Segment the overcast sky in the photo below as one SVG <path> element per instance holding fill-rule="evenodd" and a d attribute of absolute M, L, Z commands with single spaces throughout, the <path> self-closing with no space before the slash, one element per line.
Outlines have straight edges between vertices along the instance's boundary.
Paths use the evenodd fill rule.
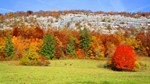
<path fill-rule="evenodd" d="M 104 12 L 113 11 L 120 12 L 124 11 L 129 12 L 139 12 L 137 11 L 146 12 L 150 12 L 150 0 L 0 0 L 0 13 L 14 12 L 19 11 L 28 11 L 26 10 L 38 11 L 42 10 L 46 11 L 50 11 L 55 9 L 56 10 L 83 10 L 100 11 L 106 11 Z"/>

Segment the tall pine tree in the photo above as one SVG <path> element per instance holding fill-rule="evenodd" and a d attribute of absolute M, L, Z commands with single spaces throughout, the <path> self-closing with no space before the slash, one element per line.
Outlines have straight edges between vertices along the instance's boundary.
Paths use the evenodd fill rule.
<path fill-rule="evenodd" d="M 69 34 L 69 42 L 67 46 L 67 54 L 69 55 L 73 55 L 76 59 L 76 54 L 75 49 L 73 37 L 72 38 Z"/>
<path fill-rule="evenodd" d="M 53 36 L 49 34 L 47 35 L 45 35 L 44 38 L 44 42 L 42 46 L 41 51 L 40 51 L 42 55 L 49 57 L 51 59 L 55 58 L 54 57 L 55 49 L 54 36 Z"/>
<path fill-rule="evenodd" d="M 91 43 L 91 37 L 89 33 L 87 28 L 85 28 L 81 31 L 80 32 L 81 37 L 80 46 L 81 48 L 85 53 L 87 55 L 89 54 L 87 53 L 91 47 L 92 46 Z"/>
<path fill-rule="evenodd" d="M 14 54 L 14 43 L 13 45 L 11 38 L 12 40 L 12 36 L 10 35 L 6 38 L 4 51 L 7 56 L 13 56 Z"/>

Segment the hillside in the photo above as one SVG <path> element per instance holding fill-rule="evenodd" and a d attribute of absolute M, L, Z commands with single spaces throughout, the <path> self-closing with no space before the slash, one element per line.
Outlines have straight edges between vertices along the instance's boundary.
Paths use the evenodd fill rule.
<path fill-rule="evenodd" d="M 57 10 L 50 12 L 42 12 L 44 11 L 39 12 L 35 12 L 35 13 L 31 11 L 20 13 L 22 12 L 10 13 L 3 15 L 1 15 L 0 22 L 0 28 L 1 30 L 8 29 L 13 29 L 16 24 L 19 29 L 20 27 L 21 29 L 22 25 L 30 27 L 39 27 L 45 30 L 46 30 L 49 28 L 57 28 L 55 29 L 61 28 L 80 29 L 78 28 L 84 29 L 82 28 L 87 28 L 92 31 L 93 30 L 100 31 L 100 33 L 105 34 L 113 34 L 118 31 L 122 31 L 120 32 L 124 33 L 126 29 L 133 28 L 137 29 L 137 31 L 141 31 L 147 30 L 150 26 L 150 16 L 146 13 L 137 13 L 133 14 L 127 13 L 115 13 L 111 12 L 107 13 L 101 12 L 80 11 L 55 11 Z"/>

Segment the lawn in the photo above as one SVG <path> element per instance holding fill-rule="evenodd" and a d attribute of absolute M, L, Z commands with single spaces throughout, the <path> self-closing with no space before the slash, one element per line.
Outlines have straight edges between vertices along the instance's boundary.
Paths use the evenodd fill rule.
<path fill-rule="evenodd" d="M 147 65 L 147 67 L 137 72 L 120 72 L 114 71 L 104 68 L 103 67 L 106 62 L 107 61 L 101 60 L 58 60 L 50 60 L 51 64 L 48 66 L 28 66 L 14 65 L 17 63 L 13 61 L 8 61 L 0 62 L 0 84 L 150 84 L 150 58 L 146 57 L 144 57 L 139 59 L 139 61 Z"/>

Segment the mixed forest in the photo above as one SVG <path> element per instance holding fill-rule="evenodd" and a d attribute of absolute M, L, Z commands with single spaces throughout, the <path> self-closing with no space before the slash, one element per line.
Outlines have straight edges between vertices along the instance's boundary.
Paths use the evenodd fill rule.
<path fill-rule="evenodd" d="M 49 60 L 64 59 L 84 59 L 99 60 L 103 60 L 107 59 L 107 66 L 105 67 L 111 67 L 111 69 L 118 70 L 134 70 L 134 71 L 138 70 L 139 66 L 143 66 L 141 65 L 143 64 L 136 62 L 137 56 L 139 57 L 143 57 L 144 56 L 149 57 L 150 55 L 150 28 L 148 28 L 145 33 L 145 31 L 136 31 L 136 28 L 132 28 L 126 29 L 124 33 L 123 33 L 119 31 L 113 34 L 103 34 L 96 30 L 92 30 L 92 31 L 87 28 L 83 28 L 73 29 L 67 28 L 67 26 L 63 28 L 49 28 L 45 30 L 39 26 L 26 26 L 24 22 L 23 21 L 20 25 L 17 22 L 12 25 L 12 29 L 1 29 L 0 32 L 0 59 L 1 61 L 10 60 L 16 60 L 20 61 L 19 63 L 23 65 L 34 65 L 47 66 L 50 64 Z M 55 12 L 57 11 L 49 12 L 36 12 L 29 11 L 25 12 L 9 13 L 4 15 L 0 14 L 0 22 L 3 22 L 4 19 L 9 18 L 19 17 L 23 16 L 27 16 L 36 14 L 40 16 L 48 16 L 59 17 L 59 15 L 64 14 L 72 13 L 74 14 L 83 12 L 83 13 L 87 14 L 91 12 L 92 11 L 67 11 L 61 12 L 63 11 Z M 111 12 L 107 13 L 103 12 L 95 12 L 95 14 L 101 14 L 99 13 L 106 14 L 116 15 L 118 14 L 129 17 L 149 17 L 149 13 L 143 13 L 139 12 L 134 14 L 124 12 L 120 13 Z"/>

